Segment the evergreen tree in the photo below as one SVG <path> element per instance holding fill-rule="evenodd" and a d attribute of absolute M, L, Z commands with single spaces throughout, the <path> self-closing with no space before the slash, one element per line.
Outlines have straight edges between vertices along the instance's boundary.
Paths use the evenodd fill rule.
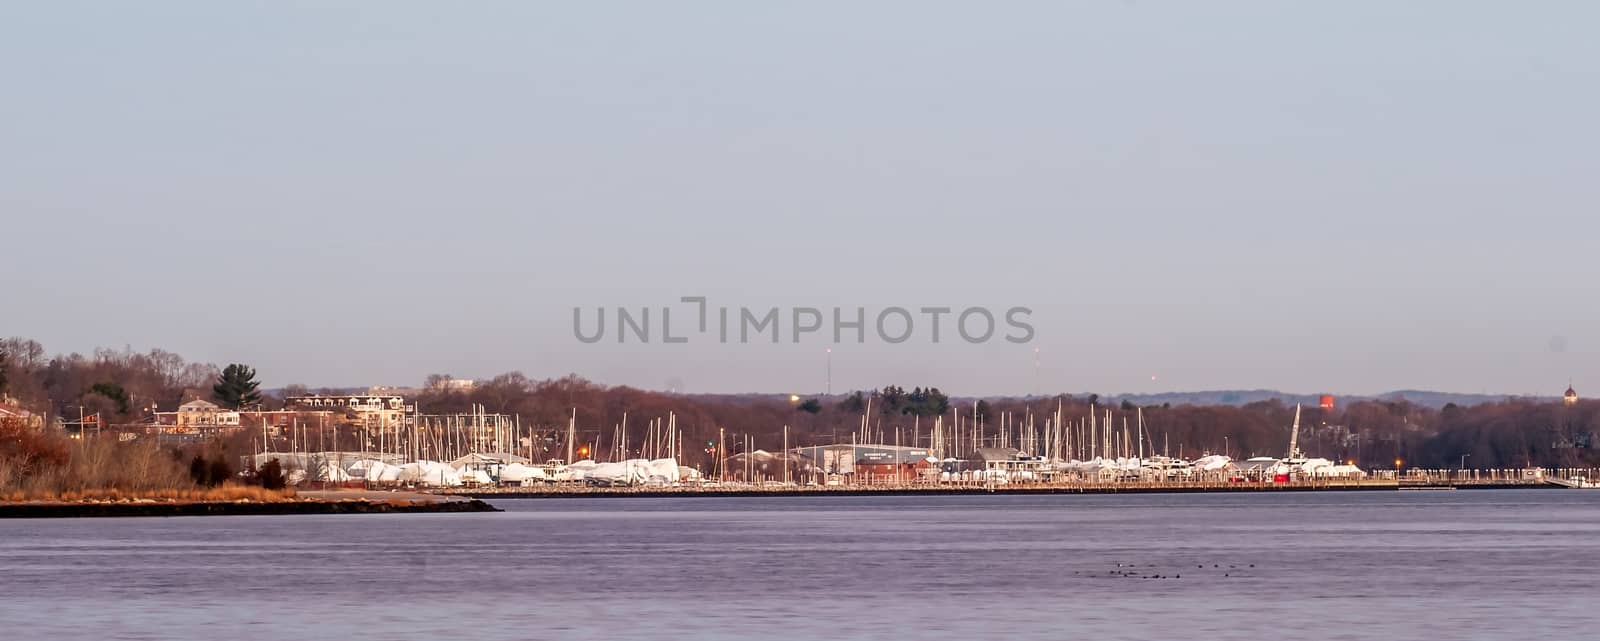
<path fill-rule="evenodd" d="M 90 391 L 105 397 L 116 403 L 118 413 L 125 415 L 129 412 L 131 402 L 128 395 L 123 387 L 115 383 L 107 382 L 93 384 Z"/>
<path fill-rule="evenodd" d="M 264 489 L 275 490 L 280 490 L 287 487 L 287 480 L 280 462 L 275 458 L 264 463 L 257 471 L 256 478 Z"/>
<path fill-rule="evenodd" d="M 858 413 L 863 411 L 866 406 L 866 400 L 862 392 L 855 391 L 839 403 L 839 407 L 842 411 L 850 413 Z"/>
<path fill-rule="evenodd" d="M 894 385 L 883 387 L 878 395 L 879 399 L 879 407 L 884 414 L 894 414 L 899 413 L 906 398 L 906 392 L 901 388 Z"/>
<path fill-rule="evenodd" d="M 260 404 L 261 396 L 258 390 L 259 384 L 255 379 L 256 375 L 255 370 L 242 364 L 230 364 L 223 371 L 213 389 L 214 398 L 224 406 L 236 410 L 244 407 Z"/>
<path fill-rule="evenodd" d="M 976 404 L 976 408 L 975 412 L 979 421 L 986 420 L 990 417 L 992 412 L 990 404 L 985 400 L 979 399 Z"/>
<path fill-rule="evenodd" d="M 191 461 L 189 467 L 189 474 L 193 482 L 197 485 L 208 487 L 212 485 L 209 476 L 209 468 L 206 460 L 201 455 L 196 455 Z"/>
<path fill-rule="evenodd" d="M 6 390 L 7 384 L 7 371 L 9 358 L 9 354 L 4 349 L 0 349 L 0 395 L 3 395 Z"/>

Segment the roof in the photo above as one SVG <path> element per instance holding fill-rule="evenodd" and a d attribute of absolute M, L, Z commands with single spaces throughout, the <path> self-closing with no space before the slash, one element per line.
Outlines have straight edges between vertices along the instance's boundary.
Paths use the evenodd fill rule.
<path fill-rule="evenodd" d="M 1021 453 L 1021 451 L 1015 448 L 979 448 L 972 458 L 985 461 L 1001 461 L 1016 460 Z"/>
<path fill-rule="evenodd" d="M 878 464 L 896 461 L 913 462 L 924 460 L 929 454 L 927 448 L 876 444 L 855 444 L 846 443 L 840 444 L 794 447 L 789 452 L 816 460 L 829 460 L 847 458 L 862 464 Z"/>
<path fill-rule="evenodd" d="M 222 408 L 217 404 L 203 399 L 194 399 L 181 404 L 179 410 L 181 411 L 187 408 L 191 411 L 195 409 L 214 410 L 218 410 Z"/>
<path fill-rule="evenodd" d="M 18 406 L 8 404 L 0 403 L 0 418 L 30 418 L 32 413 Z"/>
<path fill-rule="evenodd" d="M 1569 384 L 1569 388 L 1565 391 L 1565 397 L 1577 397 L 1576 391 Z"/>
<path fill-rule="evenodd" d="M 471 464 L 476 464 L 480 465 L 487 464 L 516 463 L 526 464 L 530 462 L 527 458 L 508 453 L 469 453 L 450 462 L 451 466 L 457 468 Z"/>
<path fill-rule="evenodd" d="M 369 394 L 313 394 L 309 393 L 285 397 L 285 402 L 292 403 L 319 400 L 326 400 L 347 401 L 360 400 L 364 401 L 373 399 L 389 401 L 396 400 L 404 401 L 404 396 L 400 394 L 389 393 Z"/>

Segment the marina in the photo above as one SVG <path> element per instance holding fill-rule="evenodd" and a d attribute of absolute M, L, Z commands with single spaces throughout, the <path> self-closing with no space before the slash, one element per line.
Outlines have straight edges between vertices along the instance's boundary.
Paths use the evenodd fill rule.
<path fill-rule="evenodd" d="M 955 413 L 949 430 L 940 416 L 926 433 L 914 428 L 907 446 L 897 428 L 894 445 L 868 440 L 884 434 L 869 428 L 870 400 L 859 431 L 846 443 L 790 447 L 788 426 L 781 431 L 783 448 L 775 453 L 756 448 L 753 438 L 745 435 L 738 454 L 714 459 L 709 469 L 681 464 L 685 440 L 674 415 L 648 420 L 643 442 L 630 446 L 626 418 L 615 427 L 607 461 L 550 459 L 535 464 L 532 439 L 520 438 L 520 421 L 479 412 L 454 419 L 448 429 L 394 430 L 387 440 L 388 451 L 262 451 L 243 460 L 244 469 L 257 469 L 270 460 L 284 468 L 290 485 L 318 488 L 410 489 L 473 497 L 726 496 L 940 494 L 1071 494 L 1423 490 L 1549 488 L 1593 489 L 1600 470 L 1573 468 L 1455 469 L 1408 469 L 1396 458 L 1393 469 L 1366 471 L 1353 464 L 1307 455 L 1301 448 L 1301 409 L 1296 406 L 1284 454 L 1239 460 L 1209 451 L 1192 460 L 1147 450 L 1143 410 L 1135 410 L 1132 425 L 1124 417 L 1119 428 L 1109 410 L 1069 423 L 1059 409 L 1039 427 L 1030 415 L 1015 424 L 1002 414 L 999 428 L 986 435 L 983 423 L 975 418 L 964 436 L 960 415 Z M 576 410 L 572 412 L 565 441 L 568 456 L 600 451 L 599 446 L 578 445 Z M 289 444 L 322 442 L 292 428 Z M 410 458 L 429 451 L 451 458 L 443 461 Z M 524 455 L 512 453 L 519 443 L 528 444 Z M 262 443 L 273 441 L 264 431 Z"/>

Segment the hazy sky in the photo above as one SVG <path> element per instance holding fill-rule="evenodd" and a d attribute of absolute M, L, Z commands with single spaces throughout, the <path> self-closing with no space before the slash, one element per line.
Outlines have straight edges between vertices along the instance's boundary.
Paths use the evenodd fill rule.
<path fill-rule="evenodd" d="M 1558 393 L 1568 382 L 1600 392 L 1600 302 L 1593 285 L 1600 258 L 1600 4 L 1589 2 L 919 2 L 487 3 L 10 2 L 0 6 L 0 334 L 36 337 L 52 351 L 164 347 L 201 361 L 252 363 L 268 385 L 416 384 L 431 371 L 478 378 L 517 369 L 539 379 L 574 372 L 602 382 L 693 391 L 821 391 L 830 334 L 798 344 L 625 344 L 575 340 L 572 308 L 674 306 L 674 334 L 692 322 L 679 296 L 706 296 L 714 307 L 1032 307 L 1033 343 L 929 341 L 836 346 L 832 388 L 934 384 L 954 393 L 1137 392 L 1245 387 L 1360 393 L 1414 387 L 1467 392 Z"/>

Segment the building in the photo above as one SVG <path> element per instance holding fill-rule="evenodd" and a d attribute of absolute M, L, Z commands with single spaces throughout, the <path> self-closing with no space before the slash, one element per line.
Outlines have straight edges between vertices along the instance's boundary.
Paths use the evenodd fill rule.
<path fill-rule="evenodd" d="M 43 417 L 33 413 L 13 403 L 5 402 L 0 402 L 0 421 L 9 422 L 16 422 L 30 428 L 39 429 L 43 427 Z"/>
<path fill-rule="evenodd" d="M 277 437 L 296 424 L 310 428 L 339 425 L 338 417 L 330 411 L 282 410 L 259 410 L 229 411 L 207 401 L 200 400 L 187 402 L 174 412 L 154 412 L 148 421 L 139 425 L 145 433 L 163 436 L 210 436 L 224 431 L 250 430 L 254 433 L 264 433 L 270 437 Z"/>
<path fill-rule="evenodd" d="M 408 406 L 403 396 L 383 394 L 365 394 L 327 395 L 313 394 L 285 398 L 286 406 L 295 409 L 334 411 L 342 410 L 354 415 L 359 423 L 363 424 L 368 430 L 392 432 L 407 426 L 407 415 L 415 411 L 414 406 Z"/>
<path fill-rule="evenodd" d="M 427 385 L 431 391 L 443 392 L 466 393 L 474 390 L 477 382 L 473 379 L 442 378 L 430 380 Z"/>
<path fill-rule="evenodd" d="M 789 452 L 805 456 L 815 463 L 817 472 L 824 475 L 851 475 L 857 483 L 909 481 L 931 472 L 936 473 L 928 448 L 886 445 L 856 444 L 836 444 L 793 448 Z"/>
<path fill-rule="evenodd" d="M 1055 467 L 1043 457 L 1027 455 L 1017 448 L 997 448 L 979 448 L 964 464 L 968 469 L 981 469 L 991 476 L 1013 479 L 1046 479 L 1053 478 L 1055 474 Z"/>
<path fill-rule="evenodd" d="M 1569 406 L 1576 405 L 1579 399 L 1578 395 L 1573 387 L 1569 383 L 1569 386 L 1565 392 L 1563 399 L 1564 405 Z"/>
<path fill-rule="evenodd" d="M 239 428 L 240 424 L 240 412 L 226 409 L 214 403 L 201 399 L 194 399 L 180 405 L 176 413 L 175 425 L 182 431 L 209 431 L 221 428 Z"/>

